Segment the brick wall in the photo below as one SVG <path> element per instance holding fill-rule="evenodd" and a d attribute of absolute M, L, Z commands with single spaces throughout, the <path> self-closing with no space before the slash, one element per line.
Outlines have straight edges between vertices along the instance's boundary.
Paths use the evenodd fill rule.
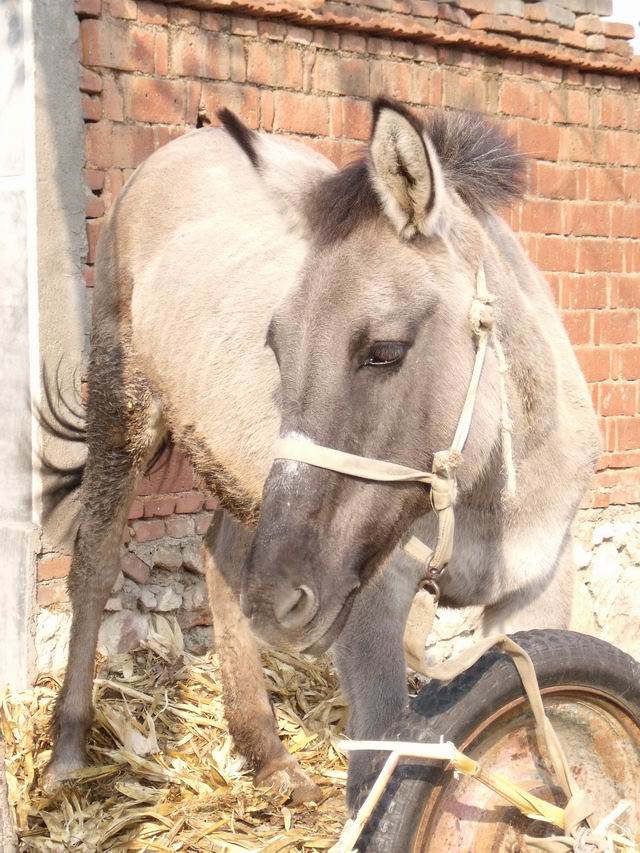
<path fill-rule="evenodd" d="M 87 230 L 86 285 L 92 288 L 95 248 L 103 216 L 135 167 L 156 148 L 199 124 L 214 123 L 217 108 L 228 105 L 251 127 L 299 138 L 342 165 L 359 149 L 369 133 L 369 98 L 381 92 L 407 103 L 419 114 L 433 107 L 476 109 L 490 113 L 516 138 L 519 148 L 531 156 L 528 197 L 505 212 L 533 261 L 546 272 L 599 413 L 605 451 L 587 503 L 592 507 L 640 502 L 640 68 L 622 54 L 628 31 L 610 29 L 605 38 L 598 16 L 584 14 L 565 22 L 563 40 L 538 41 L 529 54 L 547 56 L 547 63 L 527 58 L 526 31 L 514 39 L 512 20 L 487 22 L 487 11 L 503 8 L 507 0 L 466 0 L 445 8 L 465 16 L 452 39 L 449 13 L 429 24 L 423 16 L 408 17 L 405 0 L 368 2 L 350 22 L 346 15 L 353 5 L 309 0 L 297 6 L 292 18 L 240 16 L 142 0 L 76 0 L 81 26 L 82 95 L 86 125 Z M 132 507 L 125 572 L 134 581 L 142 548 L 147 564 L 155 562 L 148 543 L 171 541 L 181 547 L 203 530 L 214 504 L 196 494 L 188 467 L 173 462 L 173 468 L 148 479 Z M 65 598 L 61 580 L 68 563 L 42 561 L 38 601 L 42 605 Z M 580 12 L 597 11 L 609 0 L 570 0 Z M 553 3 L 520 4 L 530 16 L 559 8 Z M 578 36 L 601 34 L 601 53 L 596 56 Z M 404 14 L 409 38 L 390 38 L 384 30 L 398 32 L 397 18 Z M 188 5 L 221 7 L 226 4 L 195 0 Z M 394 13 L 393 25 L 379 25 L 380 16 Z M 340 29 L 327 26 L 340 12 Z M 425 12 L 439 7 L 427 1 L 419 8 Z M 472 50 L 466 48 L 467 31 L 473 34 Z M 480 27 L 503 31 L 486 35 Z M 366 14 L 379 16 L 368 26 Z M 271 11 L 266 1 L 255 6 Z"/>

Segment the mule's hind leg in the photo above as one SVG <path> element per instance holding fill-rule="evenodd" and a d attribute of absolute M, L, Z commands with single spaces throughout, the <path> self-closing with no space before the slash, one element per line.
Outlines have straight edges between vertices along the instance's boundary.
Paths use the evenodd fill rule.
<path fill-rule="evenodd" d="M 68 582 L 68 587 L 73 611 L 68 660 L 63 685 L 56 703 L 53 725 L 54 744 L 52 757 L 44 779 L 50 784 L 63 779 L 87 763 L 86 740 L 93 718 L 92 693 L 95 654 L 102 612 L 119 571 L 120 544 L 130 502 L 138 477 L 155 445 L 152 427 L 154 401 L 148 389 L 139 377 L 130 378 L 125 388 L 123 376 L 122 353 L 117 346 L 105 350 L 94 345 L 90 370 L 90 396 L 87 407 L 87 433 L 88 453 L 81 489 L 80 522 Z"/>
<path fill-rule="evenodd" d="M 295 758 L 288 753 L 278 735 L 275 716 L 266 690 L 260 656 L 247 619 L 242 613 L 238 598 L 242 567 L 252 540 L 252 533 L 233 520 L 225 513 L 219 510 L 206 536 L 204 550 L 210 599 L 213 615 L 216 650 L 219 658 L 226 715 L 230 732 L 237 748 L 251 763 L 255 770 L 257 783 L 290 789 L 295 803 L 321 799 L 321 789 L 303 772 Z"/>
<path fill-rule="evenodd" d="M 534 585 L 528 586 L 490 607 L 486 608 L 483 615 L 482 632 L 483 636 L 506 633 L 510 634 L 521 630 L 540 629 L 568 629 L 570 622 L 576 570 L 573 552 L 573 538 L 569 534 L 560 552 L 556 566 L 550 577 L 546 577 Z"/>

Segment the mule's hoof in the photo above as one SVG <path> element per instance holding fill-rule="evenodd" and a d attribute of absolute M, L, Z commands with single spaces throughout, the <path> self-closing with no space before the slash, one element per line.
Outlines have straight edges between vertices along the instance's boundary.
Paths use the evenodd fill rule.
<path fill-rule="evenodd" d="M 322 790 L 296 763 L 275 767 L 271 765 L 265 768 L 256 777 L 256 784 L 261 787 L 268 787 L 279 793 L 289 793 L 292 805 L 298 805 L 309 801 L 319 802 L 323 798 Z"/>
<path fill-rule="evenodd" d="M 66 780 L 70 778 L 75 771 L 82 769 L 88 765 L 88 757 L 77 755 L 79 756 L 53 757 L 45 769 L 42 778 L 41 785 L 44 791 L 50 791 L 54 790 L 58 787 Z"/>

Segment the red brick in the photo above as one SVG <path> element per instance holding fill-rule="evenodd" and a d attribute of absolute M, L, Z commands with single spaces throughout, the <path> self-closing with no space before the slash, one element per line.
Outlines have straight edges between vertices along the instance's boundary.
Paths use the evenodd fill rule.
<path fill-rule="evenodd" d="M 260 37 L 265 37 L 270 40 L 283 41 L 286 34 L 286 25 L 277 21 L 271 20 L 265 20 L 258 23 L 258 33 Z M 335 33 L 336 41 L 340 38 Z"/>
<path fill-rule="evenodd" d="M 82 67 L 81 70 L 80 91 L 90 94 L 96 94 L 102 91 L 102 77 L 97 73 L 89 69 Z"/>
<path fill-rule="evenodd" d="M 81 18 L 90 17 L 99 17 L 101 13 L 102 0 L 75 0 L 74 5 L 74 9 L 77 16 Z"/>
<path fill-rule="evenodd" d="M 193 535 L 195 531 L 195 523 L 193 518 L 189 516 L 183 516 L 167 519 L 165 524 L 167 536 L 174 538 L 182 538 Z"/>
<path fill-rule="evenodd" d="M 546 96 L 549 120 L 556 123 L 579 125 L 589 124 L 590 104 L 588 92 L 579 90 L 562 88 L 553 88 Z"/>
<path fill-rule="evenodd" d="M 568 160 L 574 163 L 603 163 L 612 162 L 608 153 L 609 135 L 607 131 L 581 127 L 568 127 L 559 129 L 561 143 L 559 150 L 559 159 Z"/>
<path fill-rule="evenodd" d="M 565 234 L 579 236 L 610 236 L 610 214 L 611 210 L 609 204 L 585 203 L 576 202 L 564 204 L 565 224 Z"/>
<path fill-rule="evenodd" d="M 305 27 L 301 27 L 292 25 L 287 26 L 286 40 L 299 44 L 306 45 L 311 44 L 313 40 L 313 32 Z"/>
<path fill-rule="evenodd" d="M 168 11 L 166 6 L 158 2 L 153 2 L 153 0 L 137 0 L 138 12 L 138 20 L 143 23 L 159 25 L 165 25 L 168 21 Z"/>
<path fill-rule="evenodd" d="M 524 121 L 518 122 L 518 146 L 522 152 L 535 159 L 557 161 L 559 156 L 560 139 L 561 129 L 557 127 Z"/>
<path fill-rule="evenodd" d="M 155 33 L 154 50 L 154 68 L 156 75 L 167 76 L 169 68 L 169 50 L 168 33 L 165 31 L 160 31 Z"/>
<path fill-rule="evenodd" d="M 611 232 L 613 237 L 630 237 L 640 239 L 640 206 L 615 206 L 612 210 L 612 228 Z"/>
<path fill-rule="evenodd" d="M 615 241 L 609 240 L 582 239 L 578 241 L 579 246 L 578 253 L 578 264 L 576 268 L 578 272 L 593 272 L 604 271 L 608 272 L 623 271 L 623 256 Z"/>
<path fill-rule="evenodd" d="M 246 80 L 246 62 L 244 42 L 242 39 L 232 38 L 229 43 L 230 59 L 230 79 L 235 82 L 242 83 Z"/>
<path fill-rule="evenodd" d="M 447 107 L 466 110 L 481 110 L 486 102 L 484 81 L 475 74 L 466 74 L 443 68 L 443 104 Z"/>
<path fill-rule="evenodd" d="M 84 265 L 83 268 L 83 275 L 86 287 L 91 288 L 95 287 L 95 270 L 94 266 Z"/>
<path fill-rule="evenodd" d="M 562 166 L 539 162 L 532 164 L 532 181 L 539 196 L 551 199 L 575 199 L 577 195 L 577 174 L 576 170 Z"/>
<path fill-rule="evenodd" d="M 96 122 L 100 120 L 102 116 L 102 108 L 100 99 L 98 97 L 84 96 L 82 100 L 82 107 L 83 117 L 86 122 Z"/>
<path fill-rule="evenodd" d="M 634 39 L 636 32 L 635 27 L 631 24 L 612 21 L 603 21 L 603 31 L 606 36 L 619 39 L 630 40 Z"/>
<path fill-rule="evenodd" d="M 596 344 L 621 344 L 638 342 L 637 312 L 629 311 L 609 311 L 601 312 L 597 315 L 595 325 L 595 335 L 594 339 Z"/>
<path fill-rule="evenodd" d="M 559 201 L 532 200 L 527 202 L 522 206 L 520 225 L 522 230 L 531 232 L 555 235 L 563 234 L 562 223 L 562 207 Z"/>
<path fill-rule="evenodd" d="M 598 413 L 604 416 L 636 415 L 636 386 L 632 383 L 619 383 L 601 383 L 599 387 L 599 392 Z"/>
<path fill-rule="evenodd" d="M 51 558 L 43 558 L 38 562 L 37 571 L 37 575 L 38 581 L 45 581 L 62 578 L 67 576 L 69 572 L 72 560 L 71 556 L 66 555 L 61 557 Z"/>
<path fill-rule="evenodd" d="M 215 510 L 219 508 L 219 500 L 215 497 L 208 497 L 205 502 L 205 508 L 208 510 Z"/>
<path fill-rule="evenodd" d="M 124 99 L 118 82 L 113 76 L 105 76 L 104 83 L 104 90 L 102 96 L 104 118 L 114 121 L 124 121 Z"/>
<path fill-rule="evenodd" d="M 226 16 L 211 12 L 205 12 L 204 10 L 201 14 L 201 28 L 208 30 L 218 32 L 230 29 L 230 19 Z"/>
<path fill-rule="evenodd" d="M 135 540 L 141 543 L 154 540 L 161 538 L 165 535 L 165 522 L 159 519 L 147 520 L 134 521 L 131 526 Z"/>
<path fill-rule="evenodd" d="M 137 7 L 136 0 L 106 0 L 109 12 L 112 16 L 130 20 L 135 20 L 137 16 Z"/>
<path fill-rule="evenodd" d="M 171 515 L 175 510 L 176 499 L 172 496 L 146 498 L 144 501 L 144 516 L 147 518 L 157 516 L 162 517 Z"/>
<path fill-rule="evenodd" d="M 640 346 L 634 347 L 627 347 L 620 349 L 617 355 L 618 359 L 618 368 L 617 375 L 619 379 L 630 380 L 640 380 Z"/>
<path fill-rule="evenodd" d="M 121 569 L 126 576 L 137 583 L 142 584 L 146 583 L 150 576 L 151 571 L 150 567 L 133 553 L 127 553 L 121 560 Z"/>
<path fill-rule="evenodd" d="M 88 194 L 85 209 L 87 219 L 95 219 L 103 216 L 105 212 L 105 205 L 103 199 L 92 194 Z"/>
<path fill-rule="evenodd" d="M 138 121 L 154 123 L 175 124 L 185 120 L 186 96 L 185 85 L 183 81 L 164 80 L 135 76 L 131 77 L 126 76 L 124 80 L 125 109 L 128 116 Z"/>
<path fill-rule="evenodd" d="M 63 581 L 54 581 L 46 585 L 39 584 L 37 590 L 37 603 L 39 607 L 47 607 L 53 604 L 64 603 L 68 602 L 68 595 L 66 585 Z"/>
<path fill-rule="evenodd" d="M 277 91 L 274 95 L 274 130 L 280 130 L 298 133 L 326 136 L 328 132 L 328 105 L 326 99 L 309 95 Z"/>
<path fill-rule="evenodd" d="M 100 170 L 88 169 L 84 169 L 85 184 L 93 191 L 101 191 L 104 185 L 104 172 Z"/>
<path fill-rule="evenodd" d="M 197 512 L 204 506 L 204 498 L 199 492 L 190 492 L 177 495 L 175 510 L 176 513 L 190 513 Z"/>
<path fill-rule="evenodd" d="M 619 130 L 614 134 L 602 130 L 602 132 L 606 140 L 606 152 L 605 156 L 606 162 L 616 165 L 629 166 L 640 166 L 640 147 L 638 144 L 638 134 Z"/>
<path fill-rule="evenodd" d="M 128 519 L 131 520 L 142 518 L 144 514 L 144 502 L 136 497 L 131 504 L 128 515 Z"/>
<path fill-rule="evenodd" d="M 599 347 L 598 348 L 578 347 L 576 350 L 576 355 L 581 368 L 588 382 L 602 381 L 609 378 L 610 374 L 610 349 Z"/>
<path fill-rule="evenodd" d="M 617 439 L 617 449 L 621 451 L 630 450 L 637 450 L 640 446 L 640 418 L 635 417 L 631 418 L 622 418 L 616 419 Z"/>
<path fill-rule="evenodd" d="M 640 468 L 640 451 L 626 451 L 626 452 L 606 454 L 604 457 L 607 467 L 614 468 Z"/>
<path fill-rule="evenodd" d="M 573 345 L 587 344 L 591 343 L 591 317 L 592 315 L 590 311 L 565 311 L 562 315 L 563 323 Z"/>
<path fill-rule="evenodd" d="M 366 53 L 366 37 L 353 33 L 345 33 L 340 34 L 340 49 L 347 52 Z"/>
<path fill-rule="evenodd" d="M 170 51 L 170 66 L 173 73 L 183 76 L 194 76 L 208 79 L 225 80 L 229 78 L 230 69 L 229 45 L 227 36 L 205 31 L 197 31 L 186 30 L 173 32 Z"/>
<path fill-rule="evenodd" d="M 562 307 L 575 309 L 596 308 L 603 308 L 607 306 L 607 285 L 605 277 L 601 276 L 585 276 L 573 277 L 564 281 L 562 290 L 563 296 Z"/>
<path fill-rule="evenodd" d="M 85 65 L 107 67 L 127 71 L 139 71 L 149 73 L 153 71 L 154 37 L 153 31 L 119 22 L 111 22 L 104 19 L 97 20 L 88 19 L 81 22 L 82 60 Z"/>
<path fill-rule="evenodd" d="M 259 90 L 248 86 L 240 86 L 229 83 L 209 83 L 205 82 L 202 86 L 201 102 L 204 113 L 213 125 L 219 124 L 216 114 L 220 108 L 227 107 L 237 114 L 248 126 L 255 128 L 259 127 L 260 99 Z"/>
<path fill-rule="evenodd" d="M 94 219 L 86 221 L 86 227 L 88 247 L 86 262 L 90 264 L 95 263 L 97 245 L 101 229 L 103 223 L 103 219 Z"/>
<path fill-rule="evenodd" d="M 143 479 L 138 489 L 138 496 L 151 496 L 165 493 L 190 491 L 193 487 L 193 472 L 187 461 L 177 452 L 173 452 L 164 465 L 160 465 L 149 475 Z"/>
<path fill-rule="evenodd" d="M 617 307 L 640 308 L 640 287 L 636 276 L 629 278 L 618 278 L 616 281 L 616 297 L 615 304 Z"/>
<path fill-rule="evenodd" d="M 535 259 L 537 264 L 542 270 L 557 271 L 575 271 L 577 249 L 576 242 L 570 238 L 547 236 L 538 236 L 536 240 L 536 254 Z"/>
<path fill-rule="evenodd" d="M 319 91 L 365 97 L 369 96 L 369 64 L 367 60 L 352 57 L 346 58 L 330 53 L 321 52 L 317 55 L 313 70 L 313 88 Z M 394 98 L 393 92 L 388 93 Z"/>
<path fill-rule="evenodd" d="M 589 169 L 587 175 L 587 186 L 589 198 L 596 200 L 608 201 L 613 200 L 620 200 L 624 197 L 623 184 L 623 179 L 624 173 L 622 169 L 618 169 L 610 168 Z"/>
<path fill-rule="evenodd" d="M 274 113 L 275 107 L 273 93 L 272 91 L 264 90 L 260 94 L 261 111 L 262 121 L 262 126 L 265 131 L 271 131 L 273 128 Z"/>
<path fill-rule="evenodd" d="M 109 169 L 105 174 L 105 178 L 104 189 L 102 194 L 105 200 L 105 203 L 108 209 L 112 205 L 123 186 L 125 179 L 124 172 L 120 169 Z"/>
<path fill-rule="evenodd" d="M 278 87 L 297 89 L 301 88 L 303 77 L 302 56 L 300 51 L 288 45 L 259 42 L 253 42 L 247 46 L 247 80 L 262 85 L 273 85 L 274 81 L 278 82 Z"/>
<path fill-rule="evenodd" d="M 91 161 L 96 165 L 116 166 L 122 169 L 134 168 L 150 155 L 158 146 L 157 138 L 154 132 L 155 128 L 147 125 L 125 124 L 114 124 L 111 134 L 106 142 L 107 150 L 102 149 L 102 161 Z"/>
<path fill-rule="evenodd" d="M 640 272 L 640 241 L 633 241 L 624 245 L 625 263 L 625 271 L 629 273 L 636 273 Z"/>
<path fill-rule="evenodd" d="M 537 119 L 541 118 L 541 100 L 543 93 L 539 85 L 532 83 L 526 83 L 520 80 L 506 81 L 502 84 L 500 95 L 499 108 L 501 112 L 511 116 L 521 116 L 526 118 Z"/>
<path fill-rule="evenodd" d="M 194 9 L 180 8 L 169 6 L 169 21 L 173 24 L 186 27 L 199 27 L 201 19 L 200 12 Z"/>

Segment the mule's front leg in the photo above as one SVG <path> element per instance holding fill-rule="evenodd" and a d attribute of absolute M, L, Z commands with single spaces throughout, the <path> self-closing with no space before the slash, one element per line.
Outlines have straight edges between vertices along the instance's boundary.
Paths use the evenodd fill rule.
<path fill-rule="evenodd" d="M 404 555 L 400 549 L 396 549 L 388 564 L 358 595 L 348 620 L 332 650 L 339 674 L 342 688 L 350 705 L 350 716 L 347 733 L 351 739 L 378 739 L 383 737 L 405 709 L 408 701 L 407 678 L 403 642 L 406 620 L 420 579 L 423 573 L 423 567 Z M 350 757 L 347 790 L 348 806 L 353 809 L 369 779 L 371 763 L 374 754 L 366 752 L 354 752 Z"/>
<path fill-rule="evenodd" d="M 210 599 L 213 615 L 215 642 L 220 665 L 226 716 L 231 734 L 238 750 L 250 761 L 256 772 L 256 784 L 291 790 L 292 802 L 297 803 L 321 799 L 322 791 L 303 771 L 295 758 L 288 753 L 278 735 L 276 720 L 266 689 L 260 655 L 248 621 L 241 611 L 237 594 L 239 587 L 241 570 L 252 539 L 251 533 L 220 511 L 205 539 L 205 560 Z"/>

